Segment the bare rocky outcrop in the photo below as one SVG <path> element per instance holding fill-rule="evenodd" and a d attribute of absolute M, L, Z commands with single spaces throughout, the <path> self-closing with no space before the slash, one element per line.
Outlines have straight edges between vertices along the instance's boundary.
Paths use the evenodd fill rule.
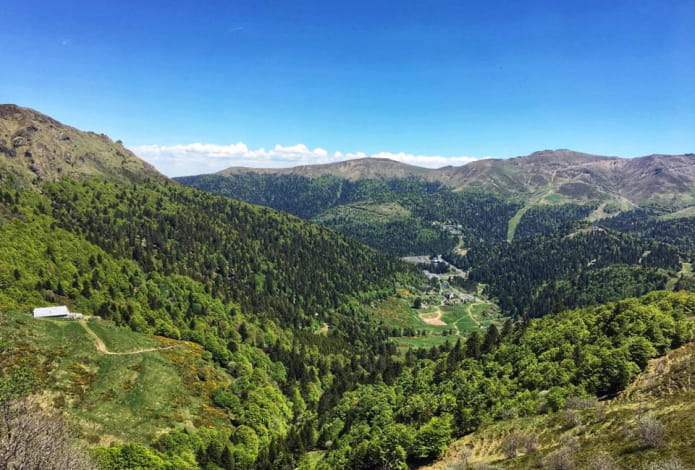
<path fill-rule="evenodd" d="M 120 182 L 169 181 L 166 177 L 158 172 L 153 166 L 145 162 L 103 134 L 84 132 L 61 123 L 34 110 L 13 105 L 0 105 L 0 180 L 12 178 L 15 182 L 31 185 L 39 185 L 46 181 L 54 181 L 62 177 L 81 178 L 97 176 Z"/>

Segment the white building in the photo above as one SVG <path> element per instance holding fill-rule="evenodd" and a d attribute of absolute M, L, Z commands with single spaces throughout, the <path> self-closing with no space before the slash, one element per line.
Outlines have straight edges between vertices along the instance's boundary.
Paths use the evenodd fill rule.
<path fill-rule="evenodd" d="M 63 318 L 67 317 L 71 314 L 66 306 L 53 306 L 47 307 L 37 308 L 33 309 L 33 317 L 36 318 L 46 318 L 44 317 Z"/>

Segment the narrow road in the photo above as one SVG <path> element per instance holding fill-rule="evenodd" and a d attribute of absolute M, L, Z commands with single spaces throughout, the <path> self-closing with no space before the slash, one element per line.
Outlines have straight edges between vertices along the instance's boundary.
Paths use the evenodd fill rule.
<path fill-rule="evenodd" d="M 155 348 L 148 348 L 140 349 L 128 352 L 115 352 L 109 351 L 102 339 L 89 327 L 86 321 L 82 320 L 79 323 L 87 333 L 91 336 L 94 341 L 96 349 L 101 353 L 109 355 L 128 355 L 139 354 L 149 352 L 153 352 L 171 349 L 178 345 L 174 345 L 165 347 Z"/>

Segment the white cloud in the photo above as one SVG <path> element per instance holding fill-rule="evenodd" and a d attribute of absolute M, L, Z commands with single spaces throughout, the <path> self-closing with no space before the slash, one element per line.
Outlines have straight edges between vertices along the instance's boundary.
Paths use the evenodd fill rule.
<path fill-rule="evenodd" d="M 288 146 L 276 145 L 271 149 L 249 149 L 245 143 L 239 142 L 234 144 L 224 145 L 197 143 L 167 146 L 155 145 L 146 145 L 129 147 L 135 154 L 156 166 L 160 171 L 169 176 L 180 176 L 216 172 L 231 166 L 238 166 L 262 168 L 275 168 L 324 163 L 360 158 L 387 158 L 409 164 L 433 168 L 449 165 L 459 166 L 475 160 L 475 157 L 460 156 L 415 155 L 403 152 L 380 152 L 373 154 L 362 152 L 353 152 L 345 153 L 338 151 L 331 153 L 322 148 L 309 149 L 304 143 Z"/>
<path fill-rule="evenodd" d="M 409 154 L 402 152 L 397 153 L 383 152 L 372 155 L 372 157 L 381 158 L 387 158 L 409 164 L 431 168 L 438 168 L 449 165 L 456 166 L 461 166 L 478 159 L 478 158 L 467 156 L 454 156 L 418 155 Z"/>

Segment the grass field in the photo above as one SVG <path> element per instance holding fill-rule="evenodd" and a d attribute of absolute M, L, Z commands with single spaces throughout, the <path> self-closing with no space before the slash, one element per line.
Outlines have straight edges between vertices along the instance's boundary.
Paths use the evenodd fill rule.
<path fill-rule="evenodd" d="M 164 430 L 187 426 L 211 426 L 224 423 L 224 416 L 210 405 L 210 394 L 217 385 L 230 380 L 226 374 L 202 359 L 202 349 L 196 345 L 142 335 L 98 321 L 90 321 L 89 326 L 103 341 L 110 351 L 125 352 L 177 344 L 177 348 L 126 355 L 109 355 L 98 352 L 94 340 L 78 322 L 65 320 L 35 319 L 26 314 L 8 313 L 0 327 L 0 337 L 10 344 L 0 355 L 0 367 L 24 364 L 37 371 L 38 378 L 49 387 L 41 396 L 41 400 L 67 412 L 69 417 L 80 424 L 83 439 L 94 445 L 107 445 L 113 442 L 151 440 Z"/>
<path fill-rule="evenodd" d="M 89 326 L 102 340 L 110 351 L 119 352 L 126 352 L 146 348 L 153 348 L 159 346 L 155 339 L 147 336 L 133 334 L 133 332 L 122 328 L 119 328 L 105 321 L 93 321 L 89 321 Z"/>
<path fill-rule="evenodd" d="M 385 326 L 392 328 L 406 328 L 425 333 L 425 335 L 409 336 L 400 336 L 392 338 L 403 348 L 418 347 L 429 347 L 442 344 L 448 341 L 455 342 L 459 336 L 466 336 L 476 330 L 484 331 L 489 325 L 494 324 L 500 326 L 503 322 L 494 304 L 482 301 L 465 303 L 460 305 L 427 306 L 417 310 L 412 307 L 412 301 L 408 299 L 390 297 L 372 308 L 371 314 L 374 319 L 383 322 Z M 422 319 L 437 318 L 446 324 L 442 325 L 428 324 Z"/>

